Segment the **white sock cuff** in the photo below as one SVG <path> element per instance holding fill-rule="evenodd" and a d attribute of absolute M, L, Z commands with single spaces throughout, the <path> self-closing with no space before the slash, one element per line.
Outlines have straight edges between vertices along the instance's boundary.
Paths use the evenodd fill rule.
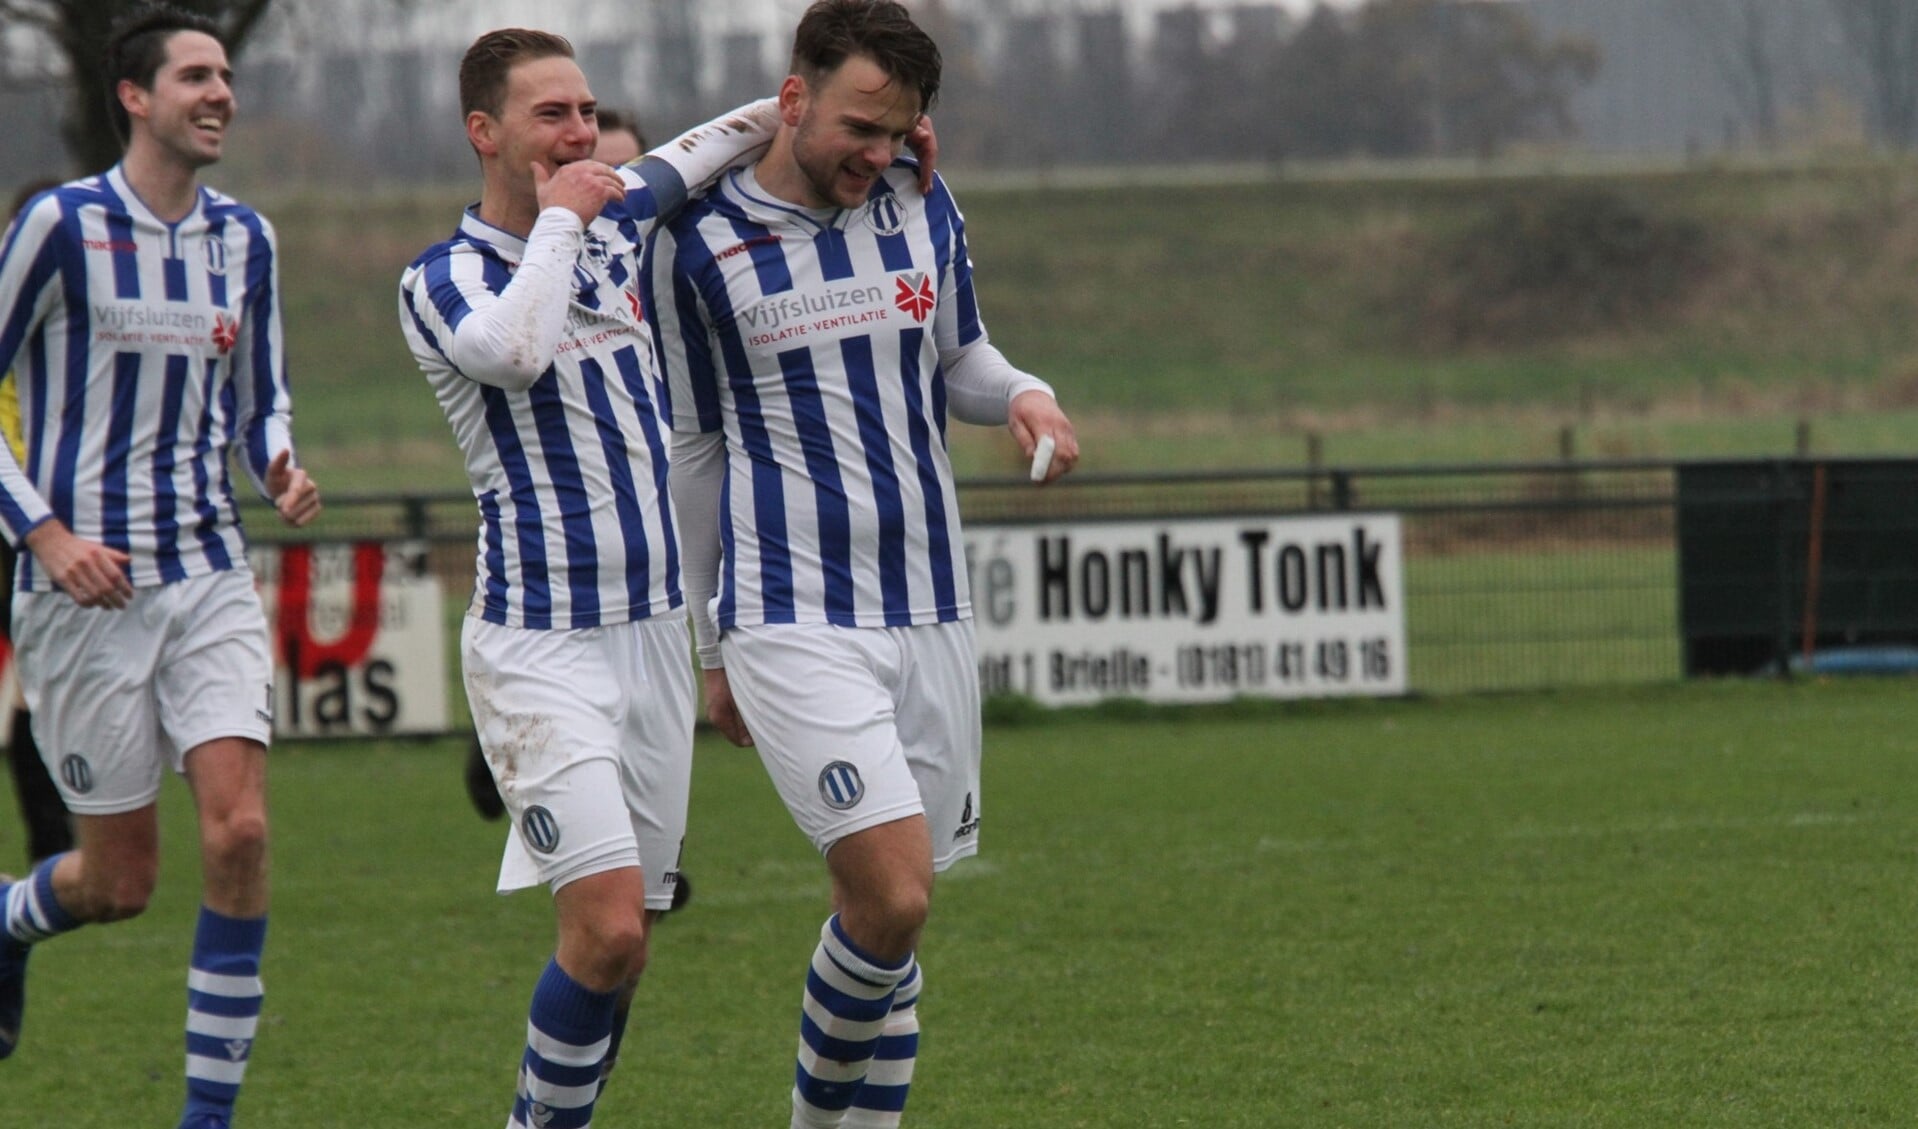
<path fill-rule="evenodd" d="M 881 990 L 873 994 L 880 995 L 892 991 L 915 967 L 914 957 L 909 953 L 899 965 L 889 966 L 859 949 L 840 924 L 838 916 L 833 915 L 822 929 L 821 946 L 825 953 L 844 970 L 864 983 Z"/>

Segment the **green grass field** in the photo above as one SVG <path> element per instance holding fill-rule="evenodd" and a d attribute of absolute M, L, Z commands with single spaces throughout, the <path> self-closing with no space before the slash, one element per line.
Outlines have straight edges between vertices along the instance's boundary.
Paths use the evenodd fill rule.
<path fill-rule="evenodd" d="M 1888 681 L 1698 684 L 1626 691 L 1069 715 L 989 728 L 986 854 L 943 878 L 927 943 L 926 1039 L 910 1124 L 926 1128 L 1523 1126 L 1606 1127 L 1909 1126 L 1918 1110 L 1908 1062 L 1918 1006 L 1911 872 L 1918 827 L 1918 684 Z M 457 784 L 457 744 L 286 746 L 274 760 L 276 905 L 267 962 L 268 1008 L 241 1109 L 247 1128 L 498 1125 L 507 1108 L 531 983 L 552 943 L 544 896 L 490 894 L 500 830 L 473 817 Z M 704 737 L 699 748 L 688 869 L 698 878 L 695 904 L 661 927 L 632 1037 L 598 1123 L 690 1128 L 782 1125 L 800 970 L 824 909 L 822 868 L 781 811 L 754 758 Z M 160 893 L 145 918 L 56 940 L 34 956 L 26 1040 L 4 1071 L 5 1122 L 87 1129 L 170 1124 L 180 1094 L 182 983 L 195 886 L 189 814 L 175 785 L 163 801 L 167 854 Z"/>

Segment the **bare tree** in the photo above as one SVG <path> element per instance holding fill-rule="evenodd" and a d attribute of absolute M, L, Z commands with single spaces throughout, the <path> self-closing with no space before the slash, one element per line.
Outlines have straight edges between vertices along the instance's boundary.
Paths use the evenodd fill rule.
<path fill-rule="evenodd" d="M 1865 68 L 1871 93 L 1872 123 L 1878 138 L 1895 147 L 1908 147 L 1918 141 L 1918 5 L 1909 0 L 1827 0 L 1841 25 L 1844 37 Z"/>
<path fill-rule="evenodd" d="M 138 6 L 141 0 L 0 0 L 0 23 L 38 28 L 57 49 L 62 66 L 59 75 L 68 85 L 68 107 L 60 128 L 76 172 L 84 174 L 104 170 L 119 160 L 121 147 L 111 125 L 102 53 L 112 26 L 122 15 Z M 230 52 L 236 56 L 272 0 L 173 0 L 176 6 L 206 15 L 220 24 Z"/>
<path fill-rule="evenodd" d="M 1776 0 L 1672 0 L 1695 40 L 1717 70 L 1762 148 L 1774 149 L 1779 139 L 1781 46 L 1785 39 L 1781 27 L 1781 7 Z"/>

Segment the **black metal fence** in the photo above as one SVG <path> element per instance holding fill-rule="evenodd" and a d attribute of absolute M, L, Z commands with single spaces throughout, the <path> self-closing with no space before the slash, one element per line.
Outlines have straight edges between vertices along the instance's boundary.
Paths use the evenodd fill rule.
<path fill-rule="evenodd" d="M 1918 462 L 1783 459 L 1758 462 L 1629 460 L 1075 475 L 1040 491 L 1019 478 L 971 479 L 959 485 L 968 521 L 1016 522 L 1387 511 L 1402 517 L 1410 687 L 1429 693 L 1668 681 L 1690 673 L 1783 671 L 1854 644 L 1887 647 L 1918 635 Z M 451 602 L 458 603 L 471 588 L 476 517 L 469 494 L 330 497 L 324 520 L 297 536 L 330 540 L 413 538 L 427 541 Z M 1693 637 L 1740 638 L 1736 662 L 1712 666 Z M 275 536 L 276 523 L 256 518 L 248 523 L 256 535 Z"/>

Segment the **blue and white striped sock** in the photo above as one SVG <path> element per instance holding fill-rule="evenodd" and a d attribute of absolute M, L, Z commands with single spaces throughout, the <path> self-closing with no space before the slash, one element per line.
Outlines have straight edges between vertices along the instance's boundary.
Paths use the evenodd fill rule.
<path fill-rule="evenodd" d="M 58 861 L 65 857 L 65 853 L 43 859 L 28 877 L 0 889 L 0 919 L 8 936 L 23 944 L 33 944 L 78 927 L 81 923 L 59 904 L 53 891 L 53 870 Z"/>
<path fill-rule="evenodd" d="M 233 918 L 201 906 L 189 973 L 186 1030 L 186 1069 L 187 1095 L 183 1124 L 203 1115 L 230 1119 L 252 1049 L 262 1005 L 263 987 L 259 973 L 267 925 L 267 918 Z"/>
<path fill-rule="evenodd" d="M 836 914 L 825 925 L 807 977 L 793 1094 L 793 1129 L 831 1129 L 845 1124 L 846 1114 L 865 1077 L 890 1016 L 896 989 L 914 965 L 909 955 L 902 964 L 889 965 L 861 951 L 845 933 Z"/>
<path fill-rule="evenodd" d="M 533 993 L 528 1026 L 528 1045 L 522 1061 L 515 1104 L 507 1129 L 583 1129 L 590 1125 L 599 1088 L 601 1067 L 611 1040 L 617 991 L 595 992 L 576 982 L 554 960 L 548 964 Z"/>
<path fill-rule="evenodd" d="M 900 1125 L 915 1067 L 919 1036 L 919 1023 L 915 1008 L 923 986 L 923 972 L 915 960 L 895 991 L 890 1013 L 883 1029 L 868 1071 L 855 1096 L 843 1124 L 844 1129 L 895 1129 Z"/>

